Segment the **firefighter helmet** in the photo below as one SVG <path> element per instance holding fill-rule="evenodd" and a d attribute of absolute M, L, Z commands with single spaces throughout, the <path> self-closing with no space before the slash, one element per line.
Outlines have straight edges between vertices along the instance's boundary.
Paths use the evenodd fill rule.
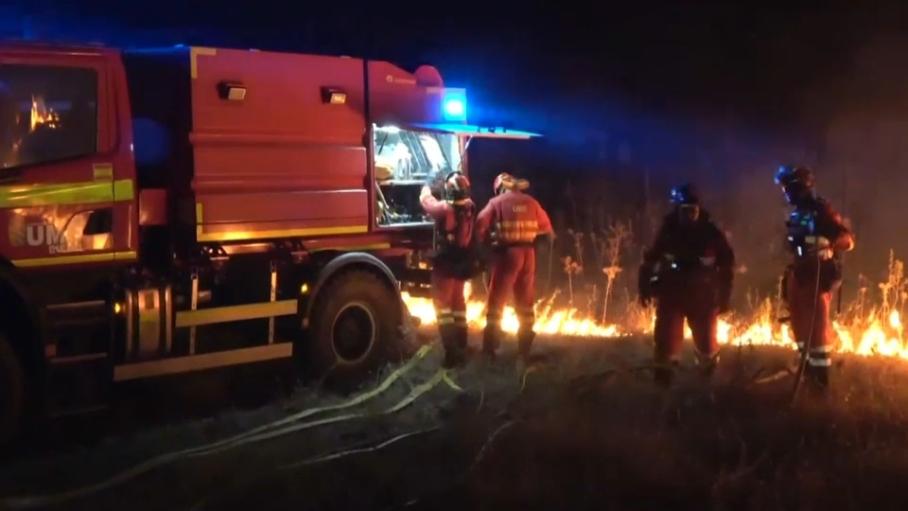
<path fill-rule="evenodd" d="M 699 205 L 700 201 L 699 194 L 696 188 L 693 184 L 687 183 L 672 188 L 670 192 L 670 199 L 673 205 Z"/>
<path fill-rule="evenodd" d="M 508 190 L 513 188 L 515 179 L 513 176 L 507 173 L 501 173 L 493 180 L 493 193 L 496 195 L 503 193 Z"/>
<path fill-rule="evenodd" d="M 797 165 L 784 165 L 779 167 L 775 175 L 775 183 L 783 187 L 787 187 L 795 183 L 799 183 L 804 187 L 809 189 L 814 187 L 814 174 L 808 167 Z"/>
<path fill-rule="evenodd" d="M 470 198 L 471 188 L 470 182 L 466 175 L 458 171 L 454 171 L 446 176 L 444 186 L 446 200 L 453 202 L 458 202 Z"/>

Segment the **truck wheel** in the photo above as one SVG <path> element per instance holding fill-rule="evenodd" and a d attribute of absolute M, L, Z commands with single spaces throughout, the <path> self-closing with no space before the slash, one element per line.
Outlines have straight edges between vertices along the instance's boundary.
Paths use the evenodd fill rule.
<path fill-rule="evenodd" d="M 0 333 L 0 445 L 6 445 L 17 433 L 22 419 L 24 400 L 24 375 L 19 358 L 4 335 Z"/>
<path fill-rule="evenodd" d="M 345 385 L 359 383 L 393 353 L 399 336 L 400 314 L 399 299 L 386 283 L 373 274 L 366 271 L 355 270 L 340 275 L 319 293 L 319 300 L 315 305 L 310 319 L 309 364 L 317 374 L 326 376 L 330 382 Z"/>

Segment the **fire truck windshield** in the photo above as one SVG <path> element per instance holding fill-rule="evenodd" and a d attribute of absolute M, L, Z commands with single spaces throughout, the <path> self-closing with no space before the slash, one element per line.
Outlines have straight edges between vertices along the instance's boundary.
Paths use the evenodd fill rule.
<path fill-rule="evenodd" d="M 97 78 L 95 70 L 67 67 L 9 65 L 1 64 L 0 69 L 0 168 L 11 168 L 37 164 L 96 153 L 97 147 Z"/>

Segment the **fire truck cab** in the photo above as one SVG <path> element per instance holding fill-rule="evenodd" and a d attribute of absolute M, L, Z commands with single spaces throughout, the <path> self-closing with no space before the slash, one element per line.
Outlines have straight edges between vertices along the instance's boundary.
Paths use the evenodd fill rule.
<path fill-rule="evenodd" d="M 531 133 L 484 129 L 466 124 L 466 92 L 445 87 L 437 69 L 425 65 L 411 74 L 387 62 L 340 57 L 180 46 L 138 51 L 17 43 L 0 45 L 0 304 L 0 439 L 9 438 L 28 412 L 72 413 L 96 405 L 115 382 L 293 357 L 314 374 L 327 371 L 340 380 L 358 378 L 389 356 L 399 355 L 400 326 L 407 311 L 400 298 L 400 289 L 425 290 L 433 226 L 417 203 L 420 187 L 455 170 L 466 171 L 466 147 L 471 137 L 530 138 Z"/>

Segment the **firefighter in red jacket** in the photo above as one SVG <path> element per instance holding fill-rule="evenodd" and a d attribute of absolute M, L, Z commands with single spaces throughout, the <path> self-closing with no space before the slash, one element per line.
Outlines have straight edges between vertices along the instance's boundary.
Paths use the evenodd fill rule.
<path fill-rule="evenodd" d="M 539 235 L 552 235 L 553 231 L 550 219 L 537 200 L 524 192 L 529 186 L 528 181 L 503 173 L 496 177 L 493 183 L 494 196 L 478 215 L 476 228 L 479 241 L 491 244 L 493 248 L 493 259 L 483 342 L 483 351 L 490 359 L 494 357 L 502 336 L 501 325 L 503 309 L 510 294 L 513 294 L 520 326 L 518 333 L 518 353 L 521 360 L 527 361 L 535 334 L 533 328 L 535 321 L 534 313 L 536 257 L 534 242 Z"/>
<path fill-rule="evenodd" d="M 811 170 L 802 166 L 783 166 L 776 172 L 775 181 L 781 187 L 788 203 L 794 207 L 787 222 L 787 244 L 794 258 L 786 271 L 784 289 L 790 312 L 792 328 L 800 353 L 807 356 L 805 372 L 806 380 L 817 390 L 824 390 L 828 385 L 828 372 L 831 365 L 832 334 L 830 330 L 829 312 L 833 292 L 840 284 L 842 275 L 841 254 L 854 248 L 854 238 L 840 216 L 824 199 L 817 196 L 814 191 L 814 176 Z"/>
<path fill-rule="evenodd" d="M 647 305 L 656 298 L 655 351 L 654 357 L 658 367 L 655 374 L 657 383 L 669 385 L 673 375 L 673 367 L 678 365 L 683 339 L 685 318 L 692 331 L 698 362 L 707 374 L 711 374 L 718 362 L 717 315 L 728 310 L 732 287 L 734 254 L 723 232 L 712 222 L 708 213 L 701 208 L 696 190 L 690 185 L 683 185 L 672 189 L 671 198 L 674 208 L 665 218 L 652 247 L 645 253 L 639 276 L 639 291 L 642 304 Z"/>
<path fill-rule="evenodd" d="M 444 367 L 450 368 L 463 365 L 466 361 L 466 350 L 468 342 L 468 330 L 464 292 L 465 281 L 470 277 L 470 252 L 474 234 L 475 206 L 470 197 L 470 183 L 467 177 L 459 172 L 451 172 L 444 180 L 444 201 L 434 198 L 430 186 L 424 186 L 421 191 L 420 200 L 422 207 L 436 221 L 436 251 L 431 279 L 433 300 L 440 334 L 445 351 Z"/>

